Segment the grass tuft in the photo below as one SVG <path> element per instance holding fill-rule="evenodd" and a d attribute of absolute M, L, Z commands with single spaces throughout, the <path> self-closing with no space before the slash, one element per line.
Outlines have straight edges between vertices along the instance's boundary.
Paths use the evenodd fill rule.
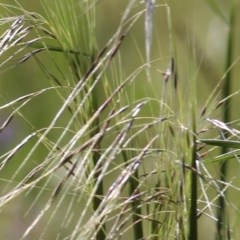
<path fill-rule="evenodd" d="M 204 239 L 206 231 L 209 239 L 237 239 L 238 229 L 231 220 L 239 218 L 239 205 L 235 198 L 239 192 L 239 174 L 234 171 L 239 165 L 239 140 L 238 119 L 232 120 L 232 101 L 238 97 L 239 90 L 231 91 L 234 80 L 233 69 L 239 59 L 233 61 L 236 22 L 235 6 L 232 2 L 230 21 L 226 20 L 220 5 L 213 1 L 200 2 L 201 6 L 208 4 L 212 9 L 211 16 L 217 17 L 230 27 L 226 57 L 226 65 L 223 76 L 213 89 L 211 84 L 203 85 L 205 78 L 218 74 L 205 74 L 206 68 L 215 64 L 199 63 L 199 56 L 206 54 L 201 46 L 203 39 L 196 34 L 199 46 L 188 35 L 186 39 L 177 39 L 186 34 L 183 14 L 175 9 L 178 3 L 132 0 L 120 2 L 111 9 L 112 1 L 42 0 L 39 12 L 28 11 L 19 4 L 1 4 L 0 70 L 1 76 L 0 123 L 0 219 L 4 219 L 0 229 L 0 238 L 17 239 L 159 239 Z M 105 18 L 110 26 L 103 25 Z M 106 17 L 106 9 L 110 8 Z M 191 8 L 197 3 L 192 3 Z"/>

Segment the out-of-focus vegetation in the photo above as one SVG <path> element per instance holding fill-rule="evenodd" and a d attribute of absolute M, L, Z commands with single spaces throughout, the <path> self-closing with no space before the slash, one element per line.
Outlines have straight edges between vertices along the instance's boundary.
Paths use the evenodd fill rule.
<path fill-rule="evenodd" d="M 0 136 L 0 209 L 0 239 L 188 239 L 198 236 L 201 239 L 237 239 L 240 235 L 237 224 L 239 220 L 239 115 L 238 110 L 239 92 L 239 31 L 240 19 L 235 11 L 239 6 L 239 1 L 182 1 L 86 0 L 25 1 L 18 3 L 0 3 L 0 52 L 0 121 L 2 125 Z M 219 206 L 225 209 L 219 225 Z M 153 14 L 145 15 L 150 10 L 147 3 L 153 3 Z M 227 79 L 231 90 L 224 95 Z M 226 164 L 226 173 L 220 171 L 223 163 Z M 146 39 L 148 29 L 153 40 Z M 147 54 L 145 46 L 150 46 L 151 51 Z"/>

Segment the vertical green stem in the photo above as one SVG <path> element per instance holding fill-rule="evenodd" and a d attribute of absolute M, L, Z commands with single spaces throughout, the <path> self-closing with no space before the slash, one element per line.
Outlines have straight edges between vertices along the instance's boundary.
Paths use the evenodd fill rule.
<path fill-rule="evenodd" d="M 133 214 L 134 232 L 134 239 L 144 239 L 143 228 L 142 217 L 142 211 L 140 207 L 139 207 L 141 203 L 139 199 L 135 199 L 132 203 Z M 136 171 L 133 177 L 129 183 L 130 183 L 130 188 L 132 193 L 134 193 L 138 184 L 138 171 Z"/>
<path fill-rule="evenodd" d="M 94 211 L 97 210 L 101 202 L 100 196 L 103 196 L 104 194 L 103 182 L 102 181 L 100 181 L 97 187 L 96 194 L 93 200 L 93 207 Z M 93 160 L 94 166 L 96 166 L 101 155 L 100 152 L 100 143 L 99 143 L 95 145 L 95 150 L 93 153 Z M 105 239 L 105 225 L 103 225 L 98 232 L 96 238 L 97 240 L 101 240 Z M 91 135 L 93 136 L 99 132 L 99 121 L 100 120 L 96 119 L 94 124 L 95 130 Z M 95 184 L 97 181 L 98 177 L 100 173 L 100 171 L 97 171 L 101 169 L 101 165 L 99 165 L 99 167 L 96 171 L 95 176 L 94 174 Z"/>
<path fill-rule="evenodd" d="M 191 177 L 191 197 L 189 223 L 189 235 L 188 239 L 191 240 L 197 240 L 198 238 L 197 216 L 197 172 L 196 174 L 197 168 L 197 148 L 196 137 L 194 134 L 193 139 L 192 157 L 192 161 L 191 168 L 192 166 Z"/>
<path fill-rule="evenodd" d="M 94 211 L 98 209 L 99 205 L 101 204 L 101 200 L 100 196 L 103 196 L 104 194 L 103 180 L 100 182 L 99 182 L 97 187 L 96 194 L 93 200 L 93 207 Z M 95 144 L 95 151 L 93 151 L 93 162 L 94 166 L 96 166 L 101 156 L 100 149 L 101 151 L 101 141 L 97 141 L 99 142 Z M 97 89 L 95 88 L 94 87 L 92 94 L 92 102 L 91 109 L 92 115 L 98 108 Z M 92 138 L 97 135 L 100 131 L 100 119 L 98 118 L 96 118 L 92 125 L 93 130 L 90 134 L 90 138 Z M 101 240 L 105 239 L 106 228 L 104 224 L 99 230 L 97 233 L 96 238 L 96 240 Z M 94 176 L 95 182 L 96 183 L 101 172 L 102 171 L 100 171 L 102 167 L 100 163 L 98 170 L 97 168 L 96 172 Z"/>
<path fill-rule="evenodd" d="M 141 201 L 137 198 L 132 201 L 132 206 L 133 216 L 132 214 L 133 227 L 134 239 L 144 239 L 143 227 L 142 222 L 142 211 L 140 207 L 139 208 Z M 136 188 L 137 188 L 139 183 L 138 178 L 139 180 L 138 171 L 136 170 L 132 178 L 130 179 L 129 184 L 130 189 L 128 190 L 130 191 L 129 194 L 130 196 L 135 193 L 136 195 Z M 124 161 L 125 161 L 126 163 L 129 158 L 128 154 L 126 154 L 130 151 L 125 152 L 124 150 L 122 153 Z M 130 152 L 129 156 L 131 154 Z"/>
<path fill-rule="evenodd" d="M 223 95 L 223 99 L 227 99 L 224 104 L 223 107 L 223 120 L 227 125 L 231 120 L 231 99 L 227 98 L 231 93 L 231 88 L 232 76 L 231 67 L 233 47 L 233 40 L 234 18 L 234 1 L 232 0 L 231 2 L 230 17 L 229 28 L 229 32 L 227 44 L 226 65 L 225 69 L 226 73 L 225 80 L 224 78 Z M 218 221 L 217 222 L 217 227 L 216 240 L 223 240 L 227 239 L 228 223 L 227 224 L 226 213 L 225 200 L 225 196 L 221 195 L 219 198 L 218 202 L 217 217 Z M 223 162 L 220 168 L 220 178 L 221 182 L 225 182 L 226 180 L 227 168 L 227 162 Z M 221 151 L 223 155 L 229 151 L 228 147 L 222 147 Z M 224 138 L 228 138 L 228 133 L 224 131 L 223 135 Z M 221 186 L 221 192 L 223 191 L 224 185 Z"/>

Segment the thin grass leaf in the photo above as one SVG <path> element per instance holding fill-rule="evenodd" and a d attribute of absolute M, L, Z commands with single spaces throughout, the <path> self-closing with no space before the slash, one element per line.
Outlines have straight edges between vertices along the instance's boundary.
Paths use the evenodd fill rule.
<path fill-rule="evenodd" d="M 210 158 L 204 158 L 202 161 L 205 163 L 211 163 L 225 161 L 232 159 L 236 159 L 240 157 L 240 150 L 233 150 L 227 153 L 223 154 Z"/>
<path fill-rule="evenodd" d="M 72 49 L 66 50 L 65 48 L 65 50 L 60 47 L 59 47 L 45 43 L 44 44 L 40 42 L 33 41 L 29 42 L 23 43 L 32 48 L 43 49 L 48 49 L 46 50 L 57 52 L 64 53 L 64 52 L 78 55 L 82 55 L 87 57 L 89 58 L 92 57 L 88 54 L 83 52 L 80 52 L 76 50 L 70 50 Z"/>
<path fill-rule="evenodd" d="M 211 8 L 215 13 L 215 14 L 221 18 L 224 22 L 228 24 L 229 22 L 229 21 L 223 13 L 219 7 L 219 4 L 214 0 L 206 0 L 204 1 L 208 1 L 207 2 Z"/>
<path fill-rule="evenodd" d="M 148 80 L 150 80 L 150 72 L 151 56 L 152 40 L 152 36 L 153 14 L 154 7 L 155 3 L 155 0 L 145 0 L 146 7 L 145 20 L 145 37 L 146 55 L 146 59 L 148 70 Z"/>
<path fill-rule="evenodd" d="M 226 140 L 210 139 L 201 139 L 200 142 L 202 143 L 206 143 L 204 144 L 210 145 L 222 147 L 231 148 L 240 148 L 240 142 L 238 141 L 227 140 L 226 138 Z"/>

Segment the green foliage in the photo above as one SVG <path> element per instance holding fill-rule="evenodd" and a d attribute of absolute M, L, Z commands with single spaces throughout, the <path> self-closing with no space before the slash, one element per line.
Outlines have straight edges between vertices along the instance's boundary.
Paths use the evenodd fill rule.
<path fill-rule="evenodd" d="M 226 66 L 214 89 L 203 88 L 206 66 L 201 56 L 207 54 L 200 45 L 203 39 L 194 39 L 193 26 L 188 27 L 186 40 L 181 37 L 185 24 L 180 20 L 186 15 L 175 11 L 176 4 L 150 0 L 143 1 L 131 0 L 118 3 L 112 1 L 82 0 L 42 0 L 39 12 L 28 11 L 19 4 L 11 5 L 1 4 L 0 70 L 1 74 L 0 108 L 2 121 L 0 132 L 0 140 L 4 143 L 0 150 L 1 193 L 0 198 L 1 239 L 197 239 L 203 239 L 208 231 L 208 239 L 236 239 L 239 235 L 237 225 L 229 219 L 240 219 L 235 195 L 239 193 L 239 174 L 226 168 L 226 162 L 235 163 L 239 168 L 239 139 L 238 120 L 231 122 L 232 98 L 238 96 L 238 90 L 233 94 L 230 83 L 234 85 L 233 68 L 237 61 L 233 62 L 235 18 L 227 19 L 220 5 L 211 0 L 201 4 L 211 6 L 214 11 L 211 16 L 220 18 L 231 30 L 228 34 L 228 48 L 225 54 Z M 231 171 L 234 175 L 228 179 L 227 171 Z M 112 26 L 113 32 L 108 32 L 108 26 Z M 103 24 L 104 20 L 110 25 Z"/>

